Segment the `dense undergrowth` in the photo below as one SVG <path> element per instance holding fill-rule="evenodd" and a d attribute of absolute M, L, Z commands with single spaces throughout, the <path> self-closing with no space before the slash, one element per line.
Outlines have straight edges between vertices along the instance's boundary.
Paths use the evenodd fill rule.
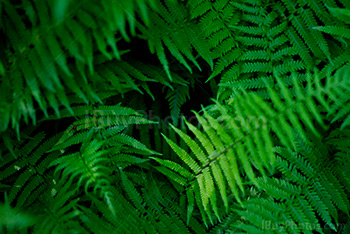
<path fill-rule="evenodd" d="M 0 233 L 250 233 L 350 233 L 349 209 L 350 173 L 350 2 L 346 0 L 176 0 L 163 1 L 147 0 L 49 0 L 0 0 L 0 204 Z"/>

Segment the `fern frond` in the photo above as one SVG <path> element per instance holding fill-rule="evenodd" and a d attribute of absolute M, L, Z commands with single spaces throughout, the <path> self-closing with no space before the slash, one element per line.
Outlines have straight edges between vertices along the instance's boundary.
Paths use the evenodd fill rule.
<path fill-rule="evenodd" d="M 187 179 L 190 186 L 196 185 L 199 190 L 194 190 L 195 193 L 199 192 L 205 213 L 211 207 L 216 215 L 218 215 L 215 191 L 217 188 L 227 208 L 226 185 L 240 202 L 237 186 L 241 187 L 241 174 L 238 170 L 238 164 L 242 164 L 244 171 L 250 180 L 260 188 L 260 185 L 253 170 L 255 166 L 264 177 L 266 168 L 271 171 L 268 164 L 274 162 L 274 155 L 272 151 L 273 142 L 269 135 L 273 132 L 282 144 L 290 149 L 296 149 L 294 131 L 305 141 L 308 137 L 305 128 L 316 137 L 321 137 L 313 121 L 317 121 L 318 126 L 327 127 L 322 120 L 326 118 L 315 110 L 314 98 L 318 99 L 325 109 L 329 109 L 329 103 L 325 102 L 325 94 L 329 95 L 332 93 L 330 86 L 322 87 L 317 77 L 313 82 L 308 77 L 307 93 L 303 92 L 299 84 L 294 80 L 295 97 L 293 99 L 285 86 L 280 79 L 276 79 L 282 93 L 278 93 L 267 85 L 274 108 L 253 94 L 237 94 L 230 101 L 228 108 L 217 103 L 213 110 L 219 117 L 212 116 L 204 110 L 204 117 L 196 115 L 204 131 L 204 133 L 187 123 L 188 128 L 192 131 L 200 143 L 196 142 L 177 128 L 173 128 L 190 148 L 192 154 L 187 153 L 169 139 L 165 138 L 172 148 L 192 171 L 188 171 L 175 164 L 157 159 L 162 165 L 173 171 L 170 178 L 175 179 L 175 171 L 182 179 L 176 179 L 180 184 L 184 185 L 184 180 L 192 174 L 192 179 Z M 301 193 L 300 188 L 283 181 L 276 181 L 277 185 L 271 185 L 271 188 L 264 186 L 269 192 L 275 190 L 275 186 L 283 186 L 285 190 L 280 190 L 278 199 L 289 200 Z M 316 175 L 310 165 L 302 158 L 289 157 L 292 167 L 284 166 L 284 171 L 290 175 L 289 170 L 294 167 L 299 168 L 308 178 L 312 178 Z M 308 184 L 307 180 L 294 171 L 295 180 L 303 185 Z M 338 91 L 342 84 L 340 80 L 331 86 Z M 257 119 L 249 120 L 253 116 L 265 116 L 261 124 Z M 162 170 L 164 174 L 171 172 L 167 170 Z M 306 104 L 311 109 L 305 109 Z M 337 201 L 341 201 L 340 196 Z M 248 151 L 249 154 L 243 153 Z"/>
<path fill-rule="evenodd" d="M 52 107 L 55 111 L 56 115 L 60 116 L 59 107 L 63 106 L 71 112 L 71 103 L 67 96 L 71 92 L 77 95 L 85 104 L 97 102 L 101 103 L 101 99 L 92 90 L 90 85 L 102 81 L 101 74 L 107 74 L 102 66 L 98 66 L 100 58 L 93 55 L 99 50 L 109 61 L 114 57 L 107 51 L 107 47 L 111 47 L 117 59 L 126 51 L 118 51 L 116 44 L 118 40 L 114 35 L 119 31 L 125 40 L 129 40 L 126 29 L 126 22 L 129 22 L 131 34 L 135 35 L 135 12 L 140 15 L 144 22 L 149 23 L 147 7 L 154 6 L 154 1 L 122 1 L 117 3 L 107 0 L 100 2 L 91 2 L 80 8 L 81 4 L 75 1 L 65 1 L 61 4 L 51 3 L 42 4 L 26 0 L 20 3 L 4 2 L 5 17 L 3 30 L 7 32 L 4 50 L 15 52 L 6 54 L 9 61 L 6 65 L 6 72 L 2 75 L 8 79 L 14 79 L 18 81 L 15 88 L 10 83 L 1 85 L 0 89 L 3 94 L 16 93 L 14 98 L 5 97 L 2 101 L 1 106 L 10 106 L 6 112 L 10 116 L 4 117 L 2 131 L 5 131 L 10 123 L 5 119 L 10 118 L 13 128 L 17 129 L 17 135 L 19 135 L 19 123 L 23 117 L 27 123 L 29 116 L 36 123 L 36 113 L 39 109 L 47 116 L 48 108 Z M 132 66 L 126 62 L 120 62 L 122 66 L 114 66 L 109 63 L 109 67 L 113 66 L 112 75 L 105 78 L 123 77 L 119 83 L 112 81 L 116 86 L 117 90 L 121 93 L 131 90 L 136 90 L 143 93 L 133 79 L 137 79 L 143 82 L 152 80 Z M 18 10 L 21 6 L 26 9 L 25 14 L 19 15 Z M 107 85 L 105 90 L 110 90 Z M 104 17 L 100 14 L 104 11 Z M 85 86 L 77 85 L 81 83 Z"/>
<path fill-rule="evenodd" d="M 46 212 L 40 215 L 41 220 L 34 228 L 34 233 L 57 233 L 61 232 L 74 231 L 82 233 L 88 233 L 87 230 L 80 225 L 78 220 L 73 219 L 78 217 L 80 213 L 77 207 L 78 199 L 74 199 L 75 189 L 71 190 L 71 183 L 67 183 L 61 187 L 57 193 L 53 195 L 49 194 L 46 194 L 47 203 L 41 204 L 42 205 L 49 205 L 46 207 Z"/>
<path fill-rule="evenodd" d="M 51 138 L 43 142 L 45 136 L 43 133 L 39 133 L 34 141 L 24 141 L 20 143 L 20 147 L 18 147 L 18 154 L 19 158 L 15 159 L 9 155 L 7 155 L 7 160 L 3 160 L 1 167 L 7 164 L 7 168 L 0 174 L 0 179 L 5 182 L 8 180 L 10 181 L 16 178 L 9 194 L 9 202 L 16 202 L 16 207 L 22 207 L 24 204 L 29 205 L 28 201 L 33 193 L 38 190 L 42 191 L 42 189 L 47 190 L 50 186 L 50 182 L 47 182 L 46 173 L 49 173 L 48 166 L 51 161 L 57 156 L 57 153 L 46 154 L 47 152 L 59 138 L 59 135 Z M 45 154 L 46 159 L 42 160 Z"/>
<path fill-rule="evenodd" d="M 173 56 L 191 72 L 193 71 L 186 60 L 191 61 L 200 71 L 201 69 L 198 63 L 192 53 L 193 49 L 197 51 L 209 64 L 213 64 L 209 55 L 209 51 L 205 44 L 200 41 L 198 37 L 199 30 L 192 28 L 189 22 L 183 25 L 182 22 L 188 21 L 187 9 L 183 5 L 176 2 L 171 1 L 164 4 L 157 4 L 157 11 L 150 11 L 150 18 L 154 24 L 147 27 L 140 25 L 139 28 L 142 33 L 141 37 L 148 40 L 151 53 L 156 53 L 169 79 L 172 80 L 172 76 L 170 72 L 169 65 L 166 54 L 165 48 L 167 48 Z M 182 37 L 176 37 L 177 34 L 185 35 Z"/>
<path fill-rule="evenodd" d="M 188 98 L 189 100 L 189 88 L 188 86 L 184 86 L 176 85 L 173 90 L 168 90 L 168 92 L 166 97 L 169 103 L 169 105 L 171 112 L 171 116 L 173 124 L 176 126 L 178 125 L 181 112 L 181 106 L 185 103 Z"/>

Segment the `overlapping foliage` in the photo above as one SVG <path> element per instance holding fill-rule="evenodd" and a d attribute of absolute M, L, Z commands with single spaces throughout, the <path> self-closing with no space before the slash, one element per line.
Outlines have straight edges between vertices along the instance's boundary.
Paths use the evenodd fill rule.
<path fill-rule="evenodd" d="M 0 0 L 0 135 L 2 140 L 0 150 L 0 233 L 323 233 L 349 233 L 350 143 L 350 3 L 346 0 L 173 0 L 164 2 L 149 0 L 57 1 L 22 0 L 18 1 Z M 194 111 L 190 118 L 185 107 Z"/>

